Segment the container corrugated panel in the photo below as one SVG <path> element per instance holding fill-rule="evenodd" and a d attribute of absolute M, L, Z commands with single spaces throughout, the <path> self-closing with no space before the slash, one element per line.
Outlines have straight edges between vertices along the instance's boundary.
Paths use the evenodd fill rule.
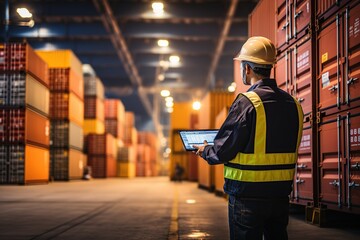
<path fill-rule="evenodd" d="M 66 120 L 54 120 L 52 121 L 51 122 L 51 129 L 50 133 L 51 137 L 51 146 L 54 147 L 73 147 L 77 149 L 82 150 L 83 148 L 83 128 L 74 123 Z"/>
<path fill-rule="evenodd" d="M 315 173 L 313 171 L 313 159 L 312 148 L 313 144 L 312 127 L 309 121 L 304 123 L 303 128 L 303 132 L 301 142 L 299 148 L 298 155 L 298 159 L 296 164 L 295 175 L 292 194 L 291 195 L 291 201 L 295 203 L 299 203 L 306 204 L 314 200 L 313 177 Z"/>
<path fill-rule="evenodd" d="M 43 59 L 47 62 L 49 68 L 70 68 L 79 76 L 83 76 L 82 68 L 82 64 L 75 54 L 70 50 L 52 50 L 48 51 L 44 50 L 37 50 L 36 53 Z"/>
<path fill-rule="evenodd" d="M 9 125 L 9 121 L 8 117 L 7 110 L 3 109 L 0 109 L 0 142 L 2 143 L 6 143 L 8 140 L 7 129 Z"/>
<path fill-rule="evenodd" d="M 269 38 L 275 44 L 276 36 L 276 10 L 275 1 L 271 0 L 262 0 L 258 2 L 255 8 L 249 16 L 248 18 L 249 26 L 248 28 L 249 32 L 249 37 L 256 36 L 261 36 Z"/>
<path fill-rule="evenodd" d="M 5 71 L 8 70 L 9 58 L 9 53 L 10 55 L 9 48 L 8 44 L 2 43 L 0 43 L 0 69 L 1 71 Z"/>
<path fill-rule="evenodd" d="M 340 110 L 344 110 L 355 107 L 360 106 L 359 80 L 360 72 L 358 63 L 360 58 L 359 56 L 360 48 L 360 37 L 358 33 L 358 27 L 360 23 L 360 3 L 355 1 L 341 11 L 330 17 L 320 25 L 319 33 L 317 38 L 318 50 L 318 71 L 317 75 L 319 94 L 319 106 L 320 110 L 329 114 L 335 113 Z"/>
<path fill-rule="evenodd" d="M 340 0 L 342 1 L 336 0 L 318 0 L 316 1 L 317 5 L 317 12 L 318 18 L 326 13 L 330 13 L 330 15 L 337 11 L 342 7 L 350 2 L 352 0 Z"/>
<path fill-rule="evenodd" d="M 119 162 L 121 163 L 117 163 L 118 169 L 118 176 L 121 177 L 131 178 L 135 177 L 136 173 L 135 162 L 125 163 L 127 162 Z"/>
<path fill-rule="evenodd" d="M 111 156 L 101 155 L 88 155 L 88 164 L 91 168 L 92 173 L 92 177 L 97 178 L 116 177 L 117 171 L 117 164 L 115 158 Z"/>
<path fill-rule="evenodd" d="M 68 94 L 69 93 L 51 93 L 50 96 L 50 118 L 53 119 L 61 119 L 63 120 L 68 119 L 74 122 L 80 126 L 83 126 L 84 122 L 84 104 L 82 100 L 72 93 Z"/>
<path fill-rule="evenodd" d="M 89 119 L 93 119 L 91 118 L 102 120 L 100 121 L 104 121 L 105 117 L 104 108 L 104 102 L 103 100 L 99 98 L 86 96 L 85 98 L 84 105 L 84 118 Z"/>
<path fill-rule="evenodd" d="M 26 145 L 25 150 L 25 183 L 40 182 L 48 182 L 49 178 L 49 150 L 47 149 L 34 146 L 30 145 Z"/>
<path fill-rule="evenodd" d="M 0 75 L 0 105 L 7 106 L 24 106 L 29 105 L 34 108 L 45 114 L 49 114 L 49 91 L 47 87 L 42 84 L 37 80 L 29 74 L 18 72 L 20 73 L 9 73 Z"/>
<path fill-rule="evenodd" d="M 123 134 L 122 130 L 124 129 L 122 128 L 121 127 L 119 121 L 115 119 L 105 119 L 105 132 L 109 133 L 115 137 L 120 139 Z"/>
<path fill-rule="evenodd" d="M 125 127 L 125 133 L 124 140 L 125 144 L 136 144 L 137 142 L 137 132 L 136 128 L 132 127 Z"/>
<path fill-rule="evenodd" d="M 56 92 L 68 92 L 66 93 L 72 92 L 82 100 L 84 99 L 84 82 L 83 77 L 82 75 L 78 75 L 70 68 L 50 68 L 49 70 L 49 74 L 50 90 Z"/>
<path fill-rule="evenodd" d="M 38 144 L 44 146 L 49 146 L 49 132 L 50 128 L 49 119 L 44 116 L 29 109 L 8 109 L 7 112 L 8 125 L 7 126 L 8 131 L 4 142 L 13 143 L 19 143 L 30 142 L 34 144 Z"/>
<path fill-rule="evenodd" d="M 91 76 L 85 75 L 84 78 L 84 95 L 87 96 L 98 97 L 96 98 L 104 99 L 105 93 L 104 85 L 103 84 L 100 78 L 99 78 L 95 76 Z"/>
<path fill-rule="evenodd" d="M 38 80 L 42 82 L 45 86 L 49 86 L 48 73 L 48 67 L 47 63 L 36 54 L 29 44 L 25 43 L 9 43 L 9 49 L 10 53 L 8 69 L 6 70 L 13 71 L 23 71 L 28 72 L 34 76 Z"/>
<path fill-rule="evenodd" d="M 8 180 L 8 151 L 7 153 L 8 146 L 2 145 L 0 145 L 0 183 L 6 183 Z"/>
<path fill-rule="evenodd" d="M 132 112 L 126 111 L 125 114 L 125 127 L 131 128 L 135 126 L 135 114 Z"/>
<path fill-rule="evenodd" d="M 101 121 L 97 119 L 85 119 L 84 122 L 83 131 L 84 129 L 84 135 L 86 135 L 92 133 L 97 134 L 101 134 L 105 133 L 105 127 L 104 122 Z"/>
<path fill-rule="evenodd" d="M 117 154 L 117 148 L 115 148 L 116 144 L 115 138 L 110 134 L 90 134 L 86 137 L 87 147 L 87 153 L 90 155 L 105 155 L 114 156 L 114 158 Z"/>
<path fill-rule="evenodd" d="M 116 99 L 106 99 L 104 100 L 105 106 L 105 118 L 108 119 L 115 119 L 120 121 L 123 122 L 125 121 L 125 109 L 123 104 L 120 100 Z"/>
<path fill-rule="evenodd" d="M 85 166 L 87 166 L 86 158 L 85 158 L 83 153 L 80 151 L 74 149 L 70 149 L 69 154 L 69 179 L 80 179 L 83 177 L 84 167 Z"/>

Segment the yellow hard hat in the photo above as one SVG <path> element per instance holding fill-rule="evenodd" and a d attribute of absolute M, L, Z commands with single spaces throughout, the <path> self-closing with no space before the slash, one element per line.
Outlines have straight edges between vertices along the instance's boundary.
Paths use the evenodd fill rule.
<path fill-rule="evenodd" d="M 276 58 L 276 50 L 274 44 L 268 39 L 264 37 L 259 36 L 255 36 L 250 38 L 245 42 L 240 51 L 234 59 L 234 60 L 243 61 L 247 61 L 258 64 L 265 65 L 270 65 L 275 64 Z"/>

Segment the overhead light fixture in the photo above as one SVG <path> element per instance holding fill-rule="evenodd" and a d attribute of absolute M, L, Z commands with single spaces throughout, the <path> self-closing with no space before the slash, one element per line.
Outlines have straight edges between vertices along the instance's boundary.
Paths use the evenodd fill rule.
<path fill-rule="evenodd" d="M 19 17 L 26 18 L 31 18 L 32 16 L 32 15 L 27 8 L 17 8 L 17 13 L 21 16 Z"/>
<path fill-rule="evenodd" d="M 165 79 L 165 75 L 163 74 L 159 74 L 158 76 L 158 80 L 161 81 L 163 81 Z"/>
<path fill-rule="evenodd" d="M 201 106 L 201 103 L 198 101 L 194 101 L 192 105 L 192 108 L 195 110 L 200 110 Z"/>
<path fill-rule="evenodd" d="M 231 92 L 235 92 L 236 88 L 236 83 L 234 82 L 233 81 L 229 87 L 228 86 L 228 91 Z"/>
<path fill-rule="evenodd" d="M 165 106 L 169 108 L 174 106 L 174 103 L 172 101 L 168 101 L 164 104 L 167 105 Z"/>
<path fill-rule="evenodd" d="M 171 96 L 165 98 L 166 103 L 167 102 L 173 102 L 173 97 L 169 97 Z"/>
<path fill-rule="evenodd" d="M 167 61 L 161 60 L 159 63 L 159 64 L 162 68 L 166 70 L 166 68 L 167 70 L 169 66 L 169 62 Z"/>
<path fill-rule="evenodd" d="M 176 55 L 171 55 L 169 58 L 170 63 L 174 64 L 178 64 L 180 61 L 180 57 Z"/>
<path fill-rule="evenodd" d="M 170 91 L 169 90 L 165 90 L 165 89 L 160 92 L 160 93 L 162 97 L 166 97 L 170 96 Z"/>
<path fill-rule="evenodd" d="M 173 108 L 171 107 L 169 108 L 167 108 L 167 112 L 170 113 L 174 112 L 173 111 Z"/>
<path fill-rule="evenodd" d="M 160 15 L 164 13 L 164 4 L 161 2 L 153 2 L 152 5 L 153 12 L 158 15 Z"/>
<path fill-rule="evenodd" d="M 168 47 L 169 45 L 169 41 L 164 39 L 160 39 L 160 41 L 159 39 L 157 43 L 159 47 Z"/>

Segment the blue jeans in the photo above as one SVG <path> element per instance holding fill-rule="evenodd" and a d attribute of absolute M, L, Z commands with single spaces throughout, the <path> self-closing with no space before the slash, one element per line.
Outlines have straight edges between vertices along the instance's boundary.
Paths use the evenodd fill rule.
<path fill-rule="evenodd" d="M 232 240 L 263 240 L 261 239 L 270 240 L 274 239 L 279 240 L 287 240 L 288 238 L 286 229 L 288 224 L 289 204 L 289 200 L 287 199 L 270 200 L 262 199 L 242 199 L 233 196 L 229 196 L 229 206 L 228 204 L 229 216 L 230 238 Z"/>

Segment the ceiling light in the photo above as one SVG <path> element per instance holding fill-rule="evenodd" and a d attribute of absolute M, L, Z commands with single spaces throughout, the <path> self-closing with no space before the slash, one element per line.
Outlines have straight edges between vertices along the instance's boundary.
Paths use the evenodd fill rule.
<path fill-rule="evenodd" d="M 160 93 L 162 97 L 166 97 L 170 96 L 170 91 L 168 90 L 162 90 Z"/>
<path fill-rule="evenodd" d="M 159 74 L 158 76 L 158 80 L 161 81 L 163 81 L 165 79 L 165 75 L 163 74 Z"/>
<path fill-rule="evenodd" d="M 174 103 L 172 101 L 168 101 L 165 103 L 166 107 L 170 107 L 169 108 L 174 106 Z"/>
<path fill-rule="evenodd" d="M 159 64 L 162 68 L 167 69 L 169 66 L 169 62 L 167 61 L 161 60 L 159 63 Z"/>
<path fill-rule="evenodd" d="M 187 199 L 186 202 L 188 204 L 195 204 L 196 202 L 196 200 L 192 199 Z"/>
<path fill-rule="evenodd" d="M 154 2 L 153 4 L 152 2 L 152 7 L 153 11 L 155 14 L 159 14 L 159 15 L 164 13 L 164 4 L 161 2 Z"/>
<path fill-rule="evenodd" d="M 198 101 L 194 101 L 192 105 L 192 108 L 195 110 L 200 110 L 201 106 L 201 103 Z"/>
<path fill-rule="evenodd" d="M 231 92 L 235 92 L 236 88 L 236 83 L 234 82 L 233 81 L 229 87 L 228 86 L 228 91 Z"/>
<path fill-rule="evenodd" d="M 26 18 L 31 18 L 32 16 L 32 15 L 28 10 L 27 8 L 17 8 L 17 13 L 21 16 L 19 17 Z"/>
<path fill-rule="evenodd" d="M 179 63 L 180 61 L 180 57 L 176 55 L 173 55 L 169 57 L 169 59 L 170 63 L 175 64 Z"/>
<path fill-rule="evenodd" d="M 173 102 L 173 97 L 169 97 L 171 96 L 165 98 L 166 103 L 167 102 Z"/>
<path fill-rule="evenodd" d="M 159 39 L 157 43 L 159 47 L 168 47 L 169 45 L 169 41 L 164 39 L 160 39 L 160 41 Z"/>
<path fill-rule="evenodd" d="M 167 108 L 167 112 L 170 113 L 174 112 L 173 111 L 173 108 L 171 107 L 169 108 Z"/>

